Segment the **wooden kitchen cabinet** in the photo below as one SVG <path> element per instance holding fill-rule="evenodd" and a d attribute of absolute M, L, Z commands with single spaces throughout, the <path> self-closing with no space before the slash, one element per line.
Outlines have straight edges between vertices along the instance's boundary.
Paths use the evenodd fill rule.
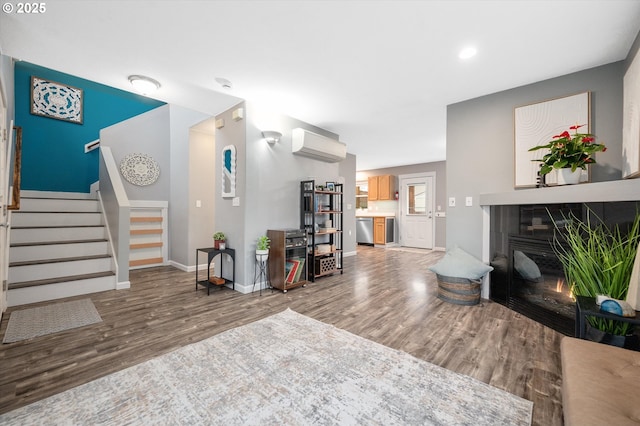
<path fill-rule="evenodd" d="M 378 180 L 379 182 L 378 176 L 368 177 L 368 200 L 370 201 L 374 201 L 378 200 Z"/>
<path fill-rule="evenodd" d="M 385 245 L 386 226 L 385 221 L 385 217 L 374 217 L 374 245 Z"/>
<path fill-rule="evenodd" d="M 373 176 L 368 178 L 368 201 L 389 200 L 395 200 L 395 176 L 391 175 L 381 175 L 379 176 Z"/>

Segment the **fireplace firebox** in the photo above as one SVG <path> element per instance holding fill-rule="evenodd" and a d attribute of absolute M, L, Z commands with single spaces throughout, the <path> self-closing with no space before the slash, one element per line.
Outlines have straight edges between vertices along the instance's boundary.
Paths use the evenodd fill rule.
<path fill-rule="evenodd" d="M 640 202 L 612 202 L 610 203 L 576 203 L 511 206 L 493 206 L 491 213 L 491 247 L 494 254 L 491 263 L 494 268 L 490 277 L 490 298 L 565 335 L 573 335 L 575 328 L 575 301 L 569 285 L 565 280 L 564 270 L 554 250 L 554 233 L 562 232 L 563 223 L 572 216 L 582 219 L 586 216 L 587 209 L 591 210 L 609 226 L 618 226 L 624 231 L 625 227 L 632 222 L 636 212 L 640 210 Z"/>

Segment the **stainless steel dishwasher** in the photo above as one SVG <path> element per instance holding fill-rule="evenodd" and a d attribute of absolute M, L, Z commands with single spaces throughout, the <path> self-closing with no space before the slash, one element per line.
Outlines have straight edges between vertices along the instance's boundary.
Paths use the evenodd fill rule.
<path fill-rule="evenodd" d="M 356 217 L 356 240 L 358 244 L 373 244 L 373 217 Z"/>

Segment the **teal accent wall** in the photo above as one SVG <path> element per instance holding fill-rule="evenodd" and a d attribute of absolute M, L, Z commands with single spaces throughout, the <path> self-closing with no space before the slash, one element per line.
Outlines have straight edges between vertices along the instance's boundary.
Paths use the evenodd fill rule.
<path fill-rule="evenodd" d="M 36 65 L 24 62 L 15 62 L 15 124 L 23 128 L 21 189 L 66 192 L 89 192 L 91 184 L 98 180 L 99 172 L 99 149 L 84 154 L 84 145 L 99 138 L 99 131 L 106 127 L 161 106 L 165 103 Z M 30 89 L 31 75 L 36 77 L 83 89 L 83 123 L 79 124 L 35 115 L 30 112 Z"/>

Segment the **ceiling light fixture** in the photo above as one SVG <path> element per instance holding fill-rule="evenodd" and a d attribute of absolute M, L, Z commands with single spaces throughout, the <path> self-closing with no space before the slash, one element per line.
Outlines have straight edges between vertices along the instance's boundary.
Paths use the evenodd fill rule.
<path fill-rule="evenodd" d="M 161 87 L 160 83 L 152 78 L 141 75 L 132 75 L 127 78 L 136 91 L 145 96 L 150 94 L 154 92 Z"/>
<path fill-rule="evenodd" d="M 458 55 L 460 59 L 464 59 L 462 60 L 468 59 L 476 55 L 478 50 L 474 47 L 470 46 L 471 47 L 466 47 L 460 51 L 459 55 Z"/>
<path fill-rule="evenodd" d="M 282 136 L 283 135 L 279 132 L 275 131 L 263 131 L 262 134 L 263 138 L 270 144 L 274 144 L 278 142 Z"/>
<path fill-rule="evenodd" d="M 221 88 L 228 90 L 232 89 L 232 83 L 227 79 L 219 77 L 215 78 L 215 81 L 223 87 Z"/>

